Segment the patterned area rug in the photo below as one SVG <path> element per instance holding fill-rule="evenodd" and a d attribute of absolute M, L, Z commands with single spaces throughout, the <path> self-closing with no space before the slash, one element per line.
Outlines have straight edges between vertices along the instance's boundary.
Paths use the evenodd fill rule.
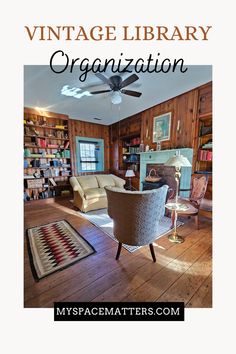
<path fill-rule="evenodd" d="M 107 213 L 107 209 L 102 209 L 98 210 L 92 211 L 85 213 L 79 212 L 79 214 L 87 219 L 93 224 L 101 229 L 111 238 L 115 241 L 118 242 L 113 233 L 113 220 L 109 217 Z M 157 239 L 165 235 L 171 231 L 171 219 L 167 217 L 164 216 L 161 220 L 159 226 L 159 232 L 157 236 Z M 123 247 L 132 253 L 133 252 L 142 247 L 143 246 L 132 246 L 124 244 L 123 243 Z M 183 222 L 177 221 L 177 227 L 183 225 Z"/>
<path fill-rule="evenodd" d="M 32 270 L 34 277 L 38 280 L 46 276 L 64 268 L 94 253 L 95 249 L 80 235 L 77 232 L 66 220 L 59 221 L 36 227 L 27 230 L 28 243 L 28 247 Z"/>

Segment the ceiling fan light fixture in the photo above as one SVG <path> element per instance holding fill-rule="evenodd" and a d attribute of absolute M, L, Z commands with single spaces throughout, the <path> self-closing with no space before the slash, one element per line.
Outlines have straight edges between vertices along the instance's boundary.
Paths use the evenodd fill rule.
<path fill-rule="evenodd" d="M 111 100 L 112 104 L 120 104 L 122 101 L 122 97 L 119 91 L 114 91 L 111 97 Z"/>

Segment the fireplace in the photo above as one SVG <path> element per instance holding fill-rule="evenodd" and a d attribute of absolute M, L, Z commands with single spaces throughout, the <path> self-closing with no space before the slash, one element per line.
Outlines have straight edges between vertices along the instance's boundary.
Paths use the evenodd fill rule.
<path fill-rule="evenodd" d="M 164 166 L 170 157 L 174 156 L 177 152 L 186 157 L 192 165 L 193 153 L 193 148 L 178 148 L 180 149 L 175 149 L 155 151 L 151 151 L 140 153 L 140 190 L 143 190 L 143 182 L 145 182 L 145 177 L 147 176 L 147 172 L 150 164 L 154 166 L 154 168 L 158 168 L 158 174 L 164 173 L 166 179 L 167 177 L 166 183 L 172 188 L 176 191 L 176 186 L 174 185 L 173 172 L 174 167 L 171 167 L 172 171 L 169 170 L 170 166 Z M 188 167 L 183 167 L 181 170 L 180 189 L 180 193 L 179 193 L 181 197 L 189 197 L 189 192 L 185 189 L 190 189 L 192 169 Z M 186 191 L 181 191 L 181 189 L 184 190 Z"/>
<path fill-rule="evenodd" d="M 156 183 L 152 182 L 147 182 L 143 181 L 143 190 L 152 189 L 158 188 L 165 184 L 169 186 L 169 192 L 170 190 L 169 196 L 171 196 L 171 198 L 174 198 L 176 194 L 176 183 L 174 175 L 175 175 L 175 167 L 171 166 L 166 166 L 163 164 L 157 163 L 155 164 L 147 164 L 146 167 L 146 176 L 148 176 L 151 170 L 155 170 L 156 174 L 162 179 L 160 181 Z"/>

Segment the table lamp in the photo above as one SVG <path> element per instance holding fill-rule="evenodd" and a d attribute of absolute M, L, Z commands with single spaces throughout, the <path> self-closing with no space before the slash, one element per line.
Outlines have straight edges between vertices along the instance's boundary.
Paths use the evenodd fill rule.
<path fill-rule="evenodd" d="M 190 167 L 192 166 L 188 159 L 182 155 L 181 156 L 180 151 L 177 151 L 175 156 L 169 158 L 167 162 L 163 165 L 168 166 L 173 166 L 175 167 L 175 171 L 176 189 L 176 197 L 175 202 L 178 203 L 179 184 L 181 175 L 181 171 L 180 173 L 182 167 Z"/>
<path fill-rule="evenodd" d="M 181 171 L 180 173 L 182 167 L 190 167 L 192 166 L 188 159 L 180 154 L 180 151 L 178 151 L 175 156 L 172 157 L 168 159 L 168 161 L 164 164 L 167 166 L 174 166 L 175 168 L 176 193 L 175 202 L 173 203 L 168 203 L 166 206 L 168 209 L 175 213 L 174 216 L 175 216 L 174 223 L 174 233 L 172 234 L 168 237 L 171 242 L 180 243 L 184 241 L 182 237 L 177 234 L 177 217 L 178 211 L 184 210 L 186 206 L 183 204 L 178 203 L 179 186 L 181 174 Z"/>
<path fill-rule="evenodd" d="M 132 188 L 131 182 L 131 178 L 135 176 L 135 174 L 133 170 L 130 169 L 126 171 L 125 178 L 126 176 L 129 180 L 129 190 L 133 189 Z"/>

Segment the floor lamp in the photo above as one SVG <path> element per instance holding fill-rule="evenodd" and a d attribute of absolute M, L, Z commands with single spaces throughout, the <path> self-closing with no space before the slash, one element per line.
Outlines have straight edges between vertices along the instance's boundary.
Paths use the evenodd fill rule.
<path fill-rule="evenodd" d="M 132 190 L 131 178 L 135 176 L 135 174 L 133 170 L 127 170 L 125 176 L 126 177 L 129 179 L 129 190 Z"/>
<path fill-rule="evenodd" d="M 180 151 L 178 151 L 175 156 L 172 157 L 168 159 L 168 161 L 164 164 L 167 166 L 174 166 L 175 168 L 176 193 L 175 202 L 166 204 L 167 209 L 171 210 L 174 214 L 174 233 L 170 235 L 169 235 L 168 239 L 172 242 L 177 243 L 181 243 L 185 240 L 182 237 L 177 234 L 177 223 L 178 211 L 182 211 L 187 210 L 187 206 L 185 204 L 179 203 L 178 202 L 179 186 L 181 174 L 181 168 L 184 167 L 190 167 L 192 166 L 188 159 L 180 154 Z"/>

